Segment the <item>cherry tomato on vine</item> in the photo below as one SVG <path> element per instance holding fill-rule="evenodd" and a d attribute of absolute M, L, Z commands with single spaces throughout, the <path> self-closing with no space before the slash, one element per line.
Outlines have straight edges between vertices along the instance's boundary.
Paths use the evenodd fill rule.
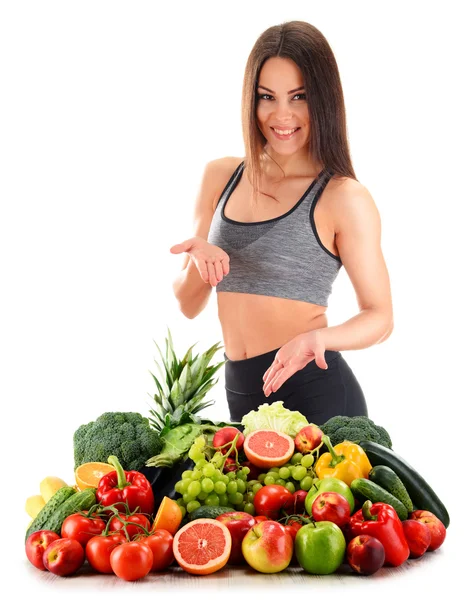
<path fill-rule="evenodd" d="M 121 543 L 113 549 L 110 556 L 110 562 L 113 572 L 119 577 L 127 581 L 134 581 L 143 578 L 150 572 L 153 564 L 153 554 L 151 548 L 147 545 L 139 541 Z"/>
<path fill-rule="evenodd" d="M 173 535 L 164 529 L 156 529 L 151 535 L 147 536 L 138 537 L 137 541 L 147 545 L 151 550 L 153 554 L 153 562 L 151 570 L 152 572 L 164 570 L 174 562 L 173 543 Z"/>
<path fill-rule="evenodd" d="M 110 561 L 110 556 L 115 547 L 119 545 L 127 542 L 126 536 L 123 532 L 119 531 L 106 536 L 98 535 L 90 539 L 85 548 L 86 557 L 91 567 L 95 570 L 101 573 L 113 573 Z"/>
<path fill-rule="evenodd" d="M 125 514 L 119 513 L 119 517 L 128 523 L 124 527 L 123 524 L 116 516 L 112 517 L 109 528 L 109 531 L 118 531 L 122 529 L 126 530 L 131 541 L 135 535 L 141 534 L 143 533 L 142 526 L 149 532 L 151 528 L 151 524 L 147 516 L 143 513 L 135 513 L 135 514 L 126 516 Z M 136 522 L 136 526 L 132 524 Z"/>
<path fill-rule="evenodd" d="M 299 521 L 291 520 L 289 520 L 285 527 L 287 529 L 291 536 L 294 543 L 297 532 L 303 525 L 304 524 Z"/>
<path fill-rule="evenodd" d="M 254 517 L 255 521 L 258 523 L 263 521 L 270 520 L 269 518 L 263 515 L 258 515 Z"/>
<path fill-rule="evenodd" d="M 80 513 L 76 513 L 66 517 L 61 526 L 61 538 L 67 538 L 74 539 L 80 543 L 85 548 L 88 542 L 93 536 L 97 536 L 104 531 L 106 524 L 100 517 L 88 517 Z"/>

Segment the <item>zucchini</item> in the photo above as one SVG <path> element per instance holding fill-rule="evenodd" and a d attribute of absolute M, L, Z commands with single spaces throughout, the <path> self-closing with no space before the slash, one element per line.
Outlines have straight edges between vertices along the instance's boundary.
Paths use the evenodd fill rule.
<path fill-rule="evenodd" d="M 49 530 L 54 531 L 60 535 L 63 521 L 69 516 L 76 513 L 90 509 L 96 502 L 96 488 L 89 488 L 78 492 L 70 497 L 55 510 L 46 522 L 44 528 Z"/>
<path fill-rule="evenodd" d="M 189 520 L 192 521 L 199 518 L 205 518 L 216 519 L 217 516 L 230 512 L 236 511 L 235 508 L 219 506 L 208 506 L 204 505 L 199 507 L 190 513 L 189 514 Z"/>
<path fill-rule="evenodd" d="M 352 481 L 350 485 L 351 490 L 354 496 L 361 498 L 365 497 L 373 503 L 381 502 L 391 505 L 395 510 L 400 520 L 403 521 L 408 518 L 408 512 L 404 504 L 389 492 L 371 480 L 364 478 L 357 478 Z"/>
<path fill-rule="evenodd" d="M 415 508 L 413 509 L 427 510 L 431 512 L 444 524 L 445 528 L 449 527 L 450 519 L 447 509 L 432 488 L 417 471 L 395 452 L 376 443 L 371 441 L 361 441 L 359 444 L 365 451 L 373 467 L 379 465 L 385 465 L 390 467 L 398 476 L 405 486 Z"/>
<path fill-rule="evenodd" d="M 413 512 L 413 504 L 409 494 L 403 482 L 393 470 L 389 466 L 383 465 L 378 465 L 373 467 L 369 473 L 368 478 L 389 492 L 403 503 L 409 513 Z"/>
<path fill-rule="evenodd" d="M 56 491 L 55 493 L 48 501 L 33 520 L 26 531 L 25 540 L 33 533 L 39 530 L 48 529 L 45 525 L 55 511 L 67 500 L 77 493 L 76 489 L 71 486 L 64 486 Z"/>

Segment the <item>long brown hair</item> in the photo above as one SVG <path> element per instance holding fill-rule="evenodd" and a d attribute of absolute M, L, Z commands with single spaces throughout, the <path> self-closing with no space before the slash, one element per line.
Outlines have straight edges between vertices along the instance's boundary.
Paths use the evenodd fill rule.
<path fill-rule="evenodd" d="M 261 159 L 263 154 L 267 155 L 264 148 L 267 141 L 258 127 L 256 116 L 258 79 L 262 67 L 266 60 L 272 57 L 288 58 L 294 61 L 300 70 L 304 81 L 311 126 L 309 145 L 309 152 L 314 162 L 319 162 L 338 176 L 356 178 L 351 159 L 348 140 L 344 99 L 338 67 L 332 49 L 323 34 L 310 23 L 302 21 L 289 21 L 269 28 L 260 35 L 252 49 L 247 61 L 244 75 L 242 97 L 242 122 L 245 151 L 245 168 L 253 188 L 253 202 L 260 185 L 262 172 Z"/>

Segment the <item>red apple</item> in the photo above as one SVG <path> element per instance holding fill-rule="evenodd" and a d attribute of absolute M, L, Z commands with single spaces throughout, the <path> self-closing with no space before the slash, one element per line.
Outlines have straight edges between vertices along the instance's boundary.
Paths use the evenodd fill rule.
<path fill-rule="evenodd" d="M 427 551 L 433 551 L 439 548 L 444 542 L 446 535 L 446 528 L 440 519 L 430 511 L 424 510 L 416 510 L 409 514 L 409 519 L 416 520 L 425 524 L 429 527 L 431 534 L 431 541 Z"/>
<path fill-rule="evenodd" d="M 60 539 L 60 537 L 56 532 L 48 530 L 40 530 L 32 533 L 27 539 L 25 545 L 25 549 L 27 557 L 31 563 L 37 568 L 41 570 L 46 570 L 43 561 L 43 554 L 47 547 L 54 541 Z"/>
<path fill-rule="evenodd" d="M 237 440 L 236 445 L 237 452 L 239 452 L 243 449 L 244 439 L 244 434 L 235 427 L 230 426 L 226 426 L 221 428 L 214 434 L 212 443 L 214 448 L 223 451 L 224 453 L 228 451 L 231 443 L 237 435 L 239 436 Z M 231 456 L 235 456 L 235 450 L 229 455 Z"/>
<path fill-rule="evenodd" d="M 65 576 L 73 574 L 81 567 L 84 562 L 85 557 L 85 553 L 84 549 L 80 543 L 74 539 L 68 538 L 61 538 L 52 542 L 47 548 L 43 555 L 43 562 L 46 569 L 56 575 Z"/>
<path fill-rule="evenodd" d="M 362 575 L 370 575 L 375 573 L 384 565 L 385 559 L 385 552 L 383 544 L 375 537 L 368 535 L 360 535 L 353 538 L 347 545 L 347 562 L 353 570 Z"/>
<path fill-rule="evenodd" d="M 255 518 L 251 515 L 242 511 L 234 511 L 220 515 L 215 519 L 223 523 L 228 528 L 231 535 L 232 544 L 231 549 L 231 553 L 228 562 L 230 564 L 237 565 L 246 563 L 242 551 L 242 542 L 246 534 L 250 528 L 256 525 Z"/>
<path fill-rule="evenodd" d="M 321 492 L 315 499 L 311 508 L 313 518 L 317 521 L 330 521 L 342 528 L 350 521 L 350 505 L 347 499 L 342 495 L 336 492 L 331 491 L 329 492 Z"/>
<path fill-rule="evenodd" d="M 291 561 L 293 553 L 293 542 L 292 537 L 289 532 L 282 524 L 275 521 L 267 520 L 257 524 L 247 532 L 242 542 L 242 552 L 245 559 L 252 568 L 262 573 L 277 573 L 287 568 Z"/>
<path fill-rule="evenodd" d="M 411 519 L 402 521 L 403 529 L 410 551 L 410 558 L 417 558 L 423 555 L 427 550 L 430 545 L 432 536 L 431 531 L 427 524 L 419 520 Z"/>
<path fill-rule="evenodd" d="M 322 439 L 323 433 L 317 425 L 311 424 L 310 425 L 303 427 L 298 433 L 295 438 L 295 447 L 297 451 L 304 454 L 311 451 L 315 449 L 322 444 Z"/>

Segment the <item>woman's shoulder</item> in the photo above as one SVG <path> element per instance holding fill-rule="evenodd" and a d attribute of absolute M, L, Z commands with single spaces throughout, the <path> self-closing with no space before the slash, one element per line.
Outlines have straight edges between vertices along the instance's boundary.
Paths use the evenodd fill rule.
<path fill-rule="evenodd" d="M 227 156 L 218 158 L 212 160 L 207 163 L 207 169 L 211 169 L 214 173 L 224 177 L 227 175 L 231 176 L 237 168 L 237 167 L 246 159 L 242 157 Z"/>
<path fill-rule="evenodd" d="M 342 176 L 333 176 L 326 189 L 330 208 L 335 221 L 339 228 L 346 225 L 354 218 L 361 218 L 378 212 L 372 195 L 366 186 L 362 183 L 354 178 Z"/>
<path fill-rule="evenodd" d="M 244 158 L 229 156 L 218 158 L 209 161 L 206 165 L 205 170 L 205 175 L 212 183 L 213 188 L 215 191 L 215 204 L 220 197 L 230 178 L 244 159 Z M 216 209 L 214 205 L 212 209 Z"/>

